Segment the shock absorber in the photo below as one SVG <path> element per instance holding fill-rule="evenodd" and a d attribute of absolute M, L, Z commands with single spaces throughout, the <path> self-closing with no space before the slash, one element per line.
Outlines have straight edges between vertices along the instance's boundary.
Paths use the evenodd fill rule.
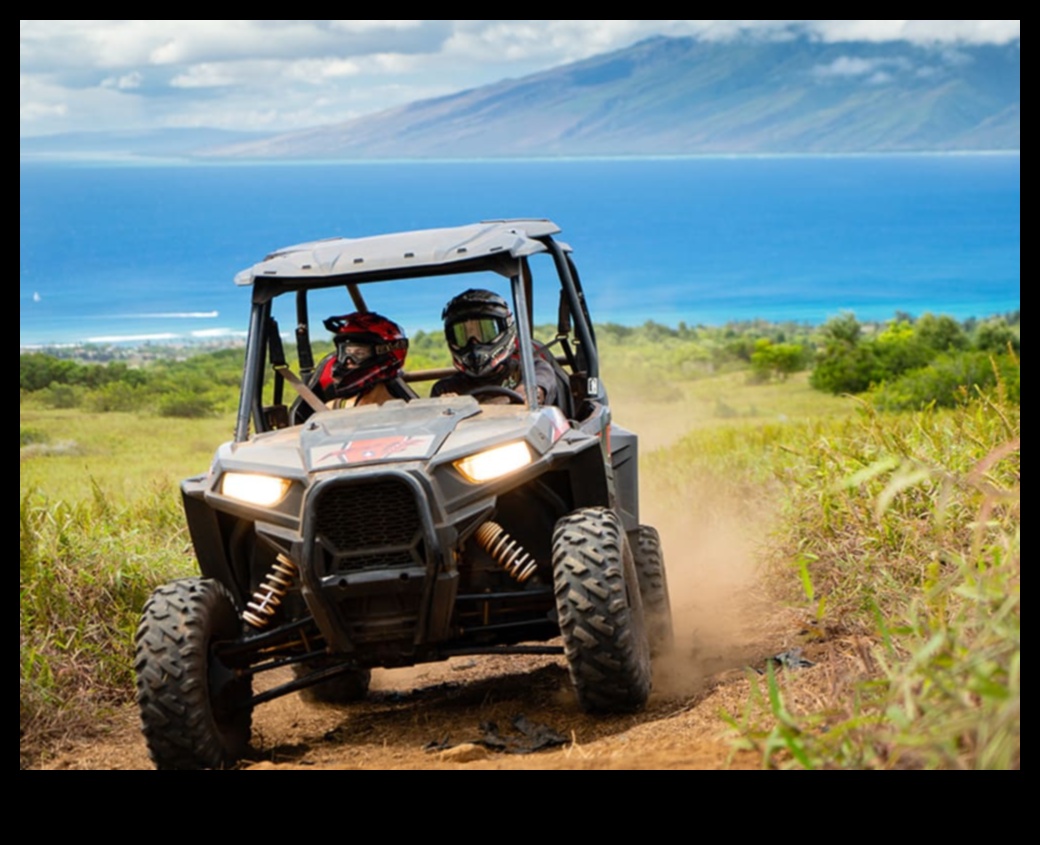
<path fill-rule="evenodd" d="M 504 568 L 508 574 L 522 584 L 532 576 L 537 568 L 537 562 L 497 523 L 489 520 L 483 523 L 474 534 L 475 538 L 482 548 Z"/>
<path fill-rule="evenodd" d="M 263 581 L 254 593 L 251 601 L 247 603 L 246 609 L 242 614 L 243 619 L 255 628 L 260 629 L 266 627 L 284 597 L 292 586 L 298 570 L 296 564 L 284 554 L 279 554 L 274 564 Z"/>

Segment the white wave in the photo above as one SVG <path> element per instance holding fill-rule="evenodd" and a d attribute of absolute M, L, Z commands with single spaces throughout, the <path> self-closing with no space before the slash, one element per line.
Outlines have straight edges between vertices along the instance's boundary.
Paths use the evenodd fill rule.
<path fill-rule="evenodd" d="M 174 333 L 156 333 L 154 334 L 122 335 L 97 336 L 88 338 L 83 342 L 92 344 L 107 343 L 128 343 L 139 342 L 176 340 L 182 337 Z"/>
<path fill-rule="evenodd" d="M 214 310 L 203 312 L 171 312 L 149 313 L 121 314 L 116 316 L 125 319 L 213 319 L 219 317 L 219 311 Z"/>
<path fill-rule="evenodd" d="M 228 327 L 216 328 L 201 330 L 196 330 L 189 333 L 191 337 L 199 339 L 230 336 L 239 337 L 243 337 L 247 334 L 245 331 L 232 329 Z"/>

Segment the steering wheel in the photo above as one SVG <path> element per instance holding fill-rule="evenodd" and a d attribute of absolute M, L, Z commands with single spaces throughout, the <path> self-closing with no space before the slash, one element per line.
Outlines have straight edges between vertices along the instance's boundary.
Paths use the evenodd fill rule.
<path fill-rule="evenodd" d="M 482 395 L 493 396 L 503 396 L 509 399 L 509 404 L 526 405 L 527 401 L 525 397 L 517 391 L 507 387 L 498 385 L 484 385 L 469 390 L 467 394 L 476 398 Z"/>

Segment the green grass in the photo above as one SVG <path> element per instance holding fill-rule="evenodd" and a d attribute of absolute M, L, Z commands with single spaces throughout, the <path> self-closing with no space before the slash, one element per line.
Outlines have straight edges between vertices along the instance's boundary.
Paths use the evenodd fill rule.
<path fill-rule="evenodd" d="M 955 410 L 881 416 L 863 405 L 860 415 L 846 418 L 696 431 L 648 460 L 654 482 L 680 497 L 696 485 L 710 484 L 714 499 L 743 503 L 751 514 L 756 502 L 776 501 L 782 509 L 761 566 L 773 595 L 797 613 L 804 643 L 826 655 L 825 670 L 751 676 L 753 693 L 743 714 L 727 714 L 742 747 L 760 751 L 765 766 L 812 768 L 1018 768 L 1020 763 L 1020 412 L 997 394 Z"/>
<path fill-rule="evenodd" d="M 76 411 L 23 408 L 20 471 L 20 735 L 24 753 L 30 753 L 69 732 L 82 733 L 96 727 L 108 707 L 126 702 L 133 692 L 132 639 L 144 601 L 157 584 L 193 573 L 195 565 L 180 505 L 179 480 L 207 470 L 217 443 L 230 438 L 232 419 L 183 420 L 118 413 L 92 414 Z"/>
<path fill-rule="evenodd" d="M 94 414 L 78 410 L 53 410 L 23 407 L 20 415 L 22 428 L 34 431 L 36 440 L 21 452 L 21 491 L 37 490 L 56 500 L 79 502 L 93 497 L 96 488 L 120 501 L 133 499 L 157 485 L 176 485 L 181 479 L 207 471 L 217 444 L 232 438 L 234 419 L 231 415 L 197 420 L 138 415 L 122 412 Z"/>
<path fill-rule="evenodd" d="M 36 491 L 23 491 L 20 500 L 20 736 L 24 753 L 69 732 L 89 731 L 108 706 L 125 702 L 133 689 L 131 642 L 141 608 L 155 584 L 191 573 L 194 564 L 175 489 L 157 483 L 128 503 L 118 504 L 98 486 L 93 497 L 77 502 L 56 499 Z"/>
<path fill-rule="evenodd" d="M 729 715 L 736 743 L 759 751 L 764 766 L 815 768 L 1016 768 L 1020 758 L 1020 413 L 998 393 L 956 409 L 880 416 L 859 401 L 812 392 L 803 373 L 785 381 L 755 386 L 742 371 L 648 386 L 648 374 L 622 365 L 608 380 L 617 423 L 640 433 L 642 482 L 649 495 L 687 502 L 698 489 L 703 507 L 737 507 L 754 520 L 767 508 L 777 520 L 760 568 L 773 596 L 801 620 L 807 645 L 825 652 L 827 670 L 756 675 L 745 710 Z M 231 436 L 232 417 L 197 420 L 39 409 L 23 403 L 21 417 L 20 558 L 20 736 L 23 759 L 66 732 L 81 732 L 103 723 L 106 709 L 132 699 L 132 633 L 145 598 L 156 585 L 195 570 L 176 487 L 180 479 L 206 470 L 216 446 Z"/>

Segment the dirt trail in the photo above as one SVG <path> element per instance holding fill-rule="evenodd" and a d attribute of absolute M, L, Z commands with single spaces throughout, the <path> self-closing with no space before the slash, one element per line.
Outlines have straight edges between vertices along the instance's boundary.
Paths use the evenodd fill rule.
<path fill-rule="evenodd" d="M 606 717 L 587 715 L 578 710 L 563 657 L 476 657 L 373 673 L 372 691 L 366 701 L 344 707 L 308 703 L 295 694 L 260 706 L 254 713 L 253 755 L 239 766 L 244 769 L 298 768 L 323 769 L 705 769 L 758 767 L 758 757 L 733 755 L 720 712 L 741 713 L 750 687 L 744 666 L 761 666 L 767 657 L 789 647 L 794 630 L 783 623 L 756 594 L 751 555 L 766 519 L 751 526 L 728 517 L 718 507 L 700 508 L 689 502 L 642 502 L 643 518 L 661 531 L 676 628 L 676 651 L 654 665 L 654 690 L 647 708 L 638 714 Z M 134 707 L 115 713 L 109 731 L 100 739 L 72 741 L 39 766 L 48 769 L 152 769 L 139 729 Z M 513 725 L 517 717 L 550 730 L 562 743 L 526 754 L 532 742 Z"/>

